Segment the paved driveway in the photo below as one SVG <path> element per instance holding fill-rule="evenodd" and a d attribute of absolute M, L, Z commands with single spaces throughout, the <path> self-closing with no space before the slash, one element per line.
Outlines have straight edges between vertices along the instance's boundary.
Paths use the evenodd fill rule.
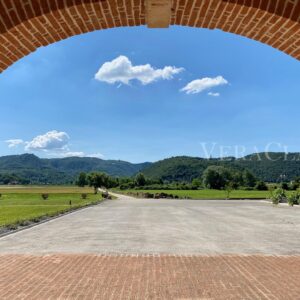
<path fill-rule="evenodd" d="M 292 300 L 299 299 L 300 289 L 300 209 L 285 207 L 274 208 L 270 204 L 257 201 L 211 201 L 179 200 L 138 200 L 122 196 L 121 200 L 107 201 L 98 206 L 83 210 L 0 239 L 0 300 L 25 299 L 111 299 L 224 299 L 238 300 L 269 299 Z"/>
<path fill-rule="evenodd" d="M 0 239 L 0 253 L 22 253 L 34 254 L 57 253 L 132 254 L 147 254 L 151 253 L 172 254 L 300 254 L 300 209 L 296 207 L 274 207 L 267 203 L 259 201 L 165 200 L 140 200 L 127 197 L 123 197 L 119 200 L 107 201 L 98 206 L 85 209 L 18 233 L 10 235 Z"/>

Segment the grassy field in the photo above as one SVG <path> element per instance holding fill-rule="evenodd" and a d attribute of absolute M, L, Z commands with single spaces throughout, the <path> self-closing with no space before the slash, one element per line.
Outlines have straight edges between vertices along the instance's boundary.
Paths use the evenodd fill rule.
<path fill-rule="evenodd" d="M 156 194 L 157 193 L 164 193 L 169 194 L 176 195 L 180 198 L 201 199 L 227 199 L 227 192 L 223 190 L 211 190 L 207 189 L 201 190 L 136 190 L 132 190 L 118 191 L 115 192 L 120 192 L 125 194 L 148 193 Z M 270 191 L 253 191 L 237 190 L 233 190 L 230 194 L 230 199 L 265 199 L 270 197 Z"/>
<path fill-rule="evenodd" d="M 10 193 L 18 194 L 16 193 L 25 194 L 29 193 L 32 194 L 50 193 L 63 194 L 74 194 L 89 193 L 93 193 L 93 188 L 88 187 L 80 188 L 82 187 L 72 186 L 20 186 L 8 186 L 0 185 L 0 193 L 3 194 L 12 194 Z"/>
<path fill-rule="evenodd" d="M 68 187 L 4 187 L 0 186 L 0 226 L 11 226 L 23 223 L 27 221 L 37 221 L 41 218 L 47 216 L 54 216 L 60 213 L 64 212 L 98 202 L 101 200 L 101 194 L 95 195 L 94 196 L 93 189 L 88 188 Z M 44 193 L 49 195 L 48 200 L 44 200 L 41 195 Z M 83 193 L 87 194 L 87 198 L 82 200 L 81 196 Z"/>

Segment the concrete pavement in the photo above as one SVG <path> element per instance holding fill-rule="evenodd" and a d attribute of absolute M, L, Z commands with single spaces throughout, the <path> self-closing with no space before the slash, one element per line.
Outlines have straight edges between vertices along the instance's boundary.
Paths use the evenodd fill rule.
<path fill-rule="evenodd" d="M 137 199 L 125 196 L 121 196 L 119 200 L 106 201 L 102 204 L 79 211 L 23 231 L 0 238 L 0 253 L 40 254 L 59 253 L 128 254 L 147 254 L 151 253 L 170 254 L 274 254 L 280 255 L 293 254 L 300 254 L 300 209 L 287 207 L 274 207 L 270 204 L 259 201 L 211 200 L 173 200 Z"/>

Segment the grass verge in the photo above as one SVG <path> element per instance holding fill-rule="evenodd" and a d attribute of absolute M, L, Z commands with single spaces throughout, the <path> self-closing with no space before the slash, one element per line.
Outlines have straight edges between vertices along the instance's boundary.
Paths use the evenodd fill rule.
<path fill-rule="evenodd" d="M 141 190 L 143 189 L 137 190 L 134 189 L 130 190 L 114 190 L 115 192 L 138 197 L 142 197 L 146 193 L 157 194 L 161 193 L 172 194 L 173 196 L 177 196 L 181 199 L 199 199 L 197 200 L 206 199 L 227 199 L 227 192 L 223 190 L 212 190 L 208 189 L 200 190 Z M 255 191 L 237 190 L 233 190 L 230 194 L 230 199 L 267 199 L 271 196 L 269 191 Z"/>
<path fill-rule="evenodd" d="M 77 209 L 92 205 L 96 205 L 102 201 L 102 195 L 100 194 L 95 195 L 92 189 L 67 188 L 60 188 L 56 187 L 52 188 L 30 187 L 32 188 L 21 188 L 22 192 L 21 193 L 19 188 L 0 188 L 0 234 L 12 230 L 18 229 L 19 227 L 26 226 L 58 216 Z M 47 193 L 48 197 L 45 201 L 41 195 Z M 86 198 L 84 200 L 81 194 L 86 194 Z"/>

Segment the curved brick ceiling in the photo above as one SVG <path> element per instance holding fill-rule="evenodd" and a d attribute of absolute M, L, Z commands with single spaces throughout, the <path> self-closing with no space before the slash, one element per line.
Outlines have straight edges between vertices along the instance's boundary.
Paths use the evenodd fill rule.
<path fill-rule="evenodd" d="M 159 0 L 0 0 L 0 73 L 19 59 L 41 47 L 72 36 L 96 30 L 124 26 L 146 25 L 146 1 L 171 1 L 171 14 L 170 25 L 179 25 L 213 29 L 216 28 L 250 38 L 272 46 L 300 60 L 300 0 Z"/>

